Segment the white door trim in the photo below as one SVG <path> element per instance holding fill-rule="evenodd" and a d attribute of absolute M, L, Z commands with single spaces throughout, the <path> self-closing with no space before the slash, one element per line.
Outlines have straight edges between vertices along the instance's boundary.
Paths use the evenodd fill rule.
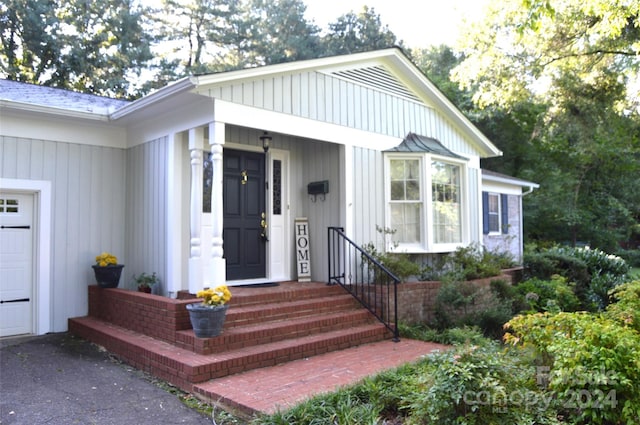
<path fill-rule="evenodd" d="M 52 328 L 51 318 L 52 314 L 51 307 L 51 239 L 52 231 L 51 227 L 52 207 L 52 188 L 51 181 L 0 178 L 0 189 L 4 192 L 34 194 L 34 223 L 35 239 L 34 243 L 35 251 L 33 260 L 35 265 L 34 272 L 35 285 L 34 289 L 35 305 L 35 316 L 33 333 L 40 335 L 50 332 Z"/>

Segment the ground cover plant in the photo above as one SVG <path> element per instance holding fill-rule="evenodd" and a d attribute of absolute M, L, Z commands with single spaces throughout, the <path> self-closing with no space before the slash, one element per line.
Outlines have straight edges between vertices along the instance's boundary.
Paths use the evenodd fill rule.
<path fill-rule="evenodd" d="M 486 289 L 496 299 L 511 307 L 503 342 L 484 336 L 482 328 L 470 326 L 437 329 L 426 325 L 401 325 L 401 336 L 453 345 L 450 350 L 429 355 L 420 361 L 367 379 L 354 386 L 308 400 L 292 409 L 256 419 L 253 425 L 272 424 L 453 424 L 460 425 L 513 423 L 522 424 L 615 425 L 640 423 L 640 357 L 636 354 L 640 343 L 640 279 L 623 283 L 629 268 L 615 257 L 599 252 L 574 252 L 554 249 L 549 255 L 539 255 L 534 266 L 548 274 L 548 278 L 532 277 L 514 287 L 496 280 Z M 451 286 L 444 291 L 443 302 L 460 303 L 464 308 L 478 295 Z M 605 304 L 602 308 L 590 298 L 579 298 L 576 284 L 569 277 L 581 276 L 583 272 L 588 273 L 583 294 L 594 294 Z M 608 275 L 606 297 L 590 287 L 594 277 Z M 560 265 L 573 265 L 566 274 L 556 274 Z M 594 311 L 579 311 L 585 303 Z"/>

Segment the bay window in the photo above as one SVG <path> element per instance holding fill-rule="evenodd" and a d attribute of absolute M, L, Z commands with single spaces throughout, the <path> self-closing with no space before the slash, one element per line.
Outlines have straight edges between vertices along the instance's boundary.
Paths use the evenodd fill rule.
<path fill-rule="evenodd" d="M 425 153 L 410 154 L 386 154 L 387 208 L 387 227 L 396 232 L 391 237 L 393 244 L 387 248 L 400 252 L 439 252 L 452 251 L 465 242 L 468 216 L 463 210 L 467 196 L 464 181 L 466 163 Z"/>

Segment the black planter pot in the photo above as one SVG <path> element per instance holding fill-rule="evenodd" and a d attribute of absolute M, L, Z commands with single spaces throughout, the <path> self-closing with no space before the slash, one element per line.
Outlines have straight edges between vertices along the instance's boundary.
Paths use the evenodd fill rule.
<path fill-rule="evenodd" d="M 93 265 L 94 272 L 98 286 L 105 288 L 115 288 L 118 286 L 124 265 L 115 265 L 101 266 Z"/>
<path fill-rule="evenodd" d="M 209 338 L 217 336 L 221 334 L 224 324 L 228 307 L 226 304 L 221 306 L 211 307 L 204 306 L 200 303 L 195 303 L 193 304 L 187 304 L 186 307 L 189 312 L 191 324 L 196 337 L 201 338 Z"/>

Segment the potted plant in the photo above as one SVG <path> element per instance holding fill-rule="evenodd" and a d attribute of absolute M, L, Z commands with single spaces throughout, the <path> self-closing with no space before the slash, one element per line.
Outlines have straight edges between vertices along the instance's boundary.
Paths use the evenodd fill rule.
<path fill-rule="evenodd" d="M 148 293 L 154 293 L 158 291 L 154 291 L 159 284 L 159 279 L 154 272 L 150 275 L 144 272 L 137 276 L 135 275 L 132 277 L 137 287 L 137 291 Z"/>
<path fill-rule="evenodd" d="M 189 312 L 191 324 L 196 337 L 203 338 L 209 338 L 217 336 L 221 333 L 225 320 L 228 307 L 227 303 L 231 300 L 231 293 L 226 285 L 220 285 L 214 288 L 211 288 L 197 292 L 196 296 L 203 299 L 198 303 L 187 304 L 186 308 Z"/>
<path fill-rule="evenodd" d="M 118 286 L 122 271 L 124 265 L 117 263 L 117 257 L 110 253 L 104 252 L 95 257 L 96 264 L 92 266 L 98 286 L 105 288 L 114 288 Z"/>

